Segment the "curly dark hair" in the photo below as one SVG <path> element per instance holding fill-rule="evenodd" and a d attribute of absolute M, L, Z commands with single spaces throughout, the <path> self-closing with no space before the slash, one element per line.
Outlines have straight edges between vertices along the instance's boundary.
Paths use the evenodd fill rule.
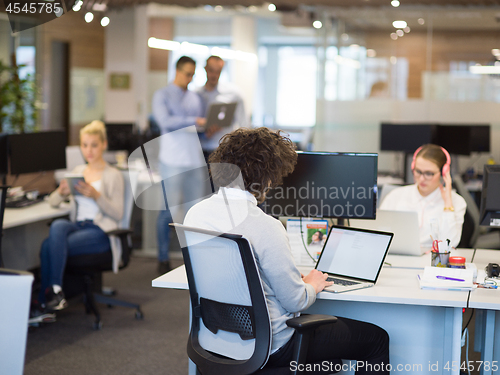
<path fill-rule="evenodd" d="M 253 194 L 259 203 L 264 202 L 266 190 L 281 185 L 283 178 L 294 170 L 297 160 L 294 143 L 280 130 L 275 132 L 265 127 L 253 128 L 255 129 L 240 128 L 223 136 L 218 147 L 209 157 L 209 163 L 225 163 L 236 165 L 241 171 L 245 189 Z M 214 181 L 218 181 L 220 186 L 227 186 L 237 176 L 229 176 L 227 170 L 210 168 Z"/>

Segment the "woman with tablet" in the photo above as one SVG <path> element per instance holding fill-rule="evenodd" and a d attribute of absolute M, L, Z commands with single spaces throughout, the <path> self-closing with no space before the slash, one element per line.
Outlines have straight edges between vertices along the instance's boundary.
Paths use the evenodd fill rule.
<path fill-rule="evenodd" d="M 56 207 L 69 198 L 71 207 L 70 220 L 62 219 L 55 220 L 51 225 L 49 236 L 43 243 L 41 249 L 41 288 L 38 302 L 49 311 L 60 310 L 66 307 L 67 303 L 62 290 L 62 281 L 67 258 L 76 255 L 105 252 L 110 250 L 110 241 L 105 232 L 116 229 L 123 214 L 124 192 L 124 182 L 120 171 L 108 164 L 102 157 L 107 145 L 105 125 L 100 121 L 94 121 L 80 130 L 80 147 L 87 164 L 76 167 L 73 171 L 73 175 L 79 175 L 84 178 L 69 179 L 75 184 L 71 188 L 66 179 L 62 180 L 59 186 L 49 197 L 50 206 Z M 70 193 L 73 187 L 74 194 Z"/>
<path fill-rule="evenodd" d="M 416 150 L 414 154 L 411 166 L 414 177 L 415 184 L 394 189 L 385 197 L 380 206 L 380 210 L 411 211 L 418 212 L 420 231 L 420 246 L 431 249 L 433 240 L 450 240 L 450 245 L 456 247 L 460 240 L 466 207 L 466 202 L 462 197 L 452 190 L 452 181 L 450 173 L 450 156 L 444 148 L 431 144 L 426 144 Z"/>

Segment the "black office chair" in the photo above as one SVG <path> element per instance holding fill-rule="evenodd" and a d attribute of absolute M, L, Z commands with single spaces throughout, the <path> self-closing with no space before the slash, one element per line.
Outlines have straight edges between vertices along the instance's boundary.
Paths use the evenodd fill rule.
<path fill-rule="evenodd" d="M 9 186 L 0 186 L 0 268 L 3 268 L 2 247 L 1 247 L 3 232 L 3 223 L 5 207 L 7 192 Z"/>
<path fill-rule="evenodd" d="M 65 294 L 68 298 L 78 294 L 84 293 L 84 302 L 87 313 L 92 312 L 95 316 L 94 329 L 98 330 L 102 328 L 102 324 L 100 314 L 97 308 L 96 302 L 105 304 L 109 306 L 121 306 L 136 309 L 135 315 L 136 319 L 143 319 L 143 315 L 139 304 L 132 303 L 114 298 L 115 291 L 108 291 L 105 296 L 103 293 L 102 278 L 103 272 L 112 270 L 113 258 L 111 250 L 97 254 L 90 254 L 68 257 L 64 278 L 64 290 Z M 128 229 L 130 226 L 130 220 L 134 201 L 132 191 L 131 183 L 137 183 L 137 174 L 130 172 L 131 176 L 129 180 L 129 172 L 122 172 L 125 181 L 124 208 L 124 212 L 119 229 L 106 233 L 111 236 L 117 236 L 121 243 L 122 251 L 119 269 L 125 268 L 129 263 L 132 250 L 131 235 L 132 231 Z"/>
<path fill-rule="evenodd" d="M 462 229 L 462 233 L 460 241 L 457 247 L 460 248 L 475 248 L 480 232 L 480 225 L 479 227 L 480 215 L 479 210 L 475 201 L 466 187 L 465 184 L 460 175 L 453 176 L 453 185 L 456 189 L 458 194 L 462 196 L 466 202 L 467 206 Z"/>
<path fill-rule="evenodd" d="M 187 347 L 188 356 L 197 365 L 197 374 L 205 375 L 290 374 L 290 367 L 280 368 L 264 368 L 270 355 L 272 332 L 268 309 L 255 259 L 248 240 L 239 235 L 222 233 L 184 226 L 179 224 L 171 224 L 176 229 L 181 245 L 189 286 L 192 311 L 191 329 Z M 337 318 L 332 316 L 315 314 L 289 319 L 287 325 L 295 329 L 294 358 L 298 364 L 305 364 L 310 331 L 320 325 L 336 322 Z M 342 364 L 341 359 L 336 362 Z"/>

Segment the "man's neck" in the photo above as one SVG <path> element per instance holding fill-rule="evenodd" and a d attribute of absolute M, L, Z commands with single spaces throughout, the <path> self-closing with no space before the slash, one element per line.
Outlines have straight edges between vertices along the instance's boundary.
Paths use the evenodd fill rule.
<path fill-rule="evenodd" d="M 187 91 L 187 87 L 184 87 L 179 84 L 175 79 L 173 82 L 173 84 L 177 86 L 184 91 Z"/>
<path fill-rule="evenodd" d="M 210 92 L 215 90 L 217 88 L 217 84 L 213 85 L 212 85 L 207 82 L 205 85 L 205 89 L 206 91 L 210 91 Z"/>

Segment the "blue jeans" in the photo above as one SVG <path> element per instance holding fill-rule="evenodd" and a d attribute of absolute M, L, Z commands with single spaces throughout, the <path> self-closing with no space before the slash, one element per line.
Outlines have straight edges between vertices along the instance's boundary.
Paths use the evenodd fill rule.
<path fill-rule="evenodd" d="M 169 260 L 169 255 L 170 229 L 169 224 L 173 222 L 180 223 L 184 222 L 184 216 L 191 207 L 202 199 L 206 194 L 211 192 L 207 168 L 197 168 L 177 167 L 160 163 L 160 172 L 165 190 L 167 201 L 165 205 L 167 209 L 159 212 L 157 223 L 158 259 L 160 262 Z"/>
<path fill-rule="evenodd" d="M 101 228 L 89 221 L 78 222 L 74 223 L 65 219 L 58 219 L 51 224 L 49 236 L 42 244 L 40 256 L 41 258 L 41 289 L 39 295 L 39 302 L 45 303 L 45 292 L 48 287 L 54 285 L 62 285 L 63 276 L 67 258 L 71 256 L 100 253 L 110 251 L 110 245 L 109 238 Z"/>

